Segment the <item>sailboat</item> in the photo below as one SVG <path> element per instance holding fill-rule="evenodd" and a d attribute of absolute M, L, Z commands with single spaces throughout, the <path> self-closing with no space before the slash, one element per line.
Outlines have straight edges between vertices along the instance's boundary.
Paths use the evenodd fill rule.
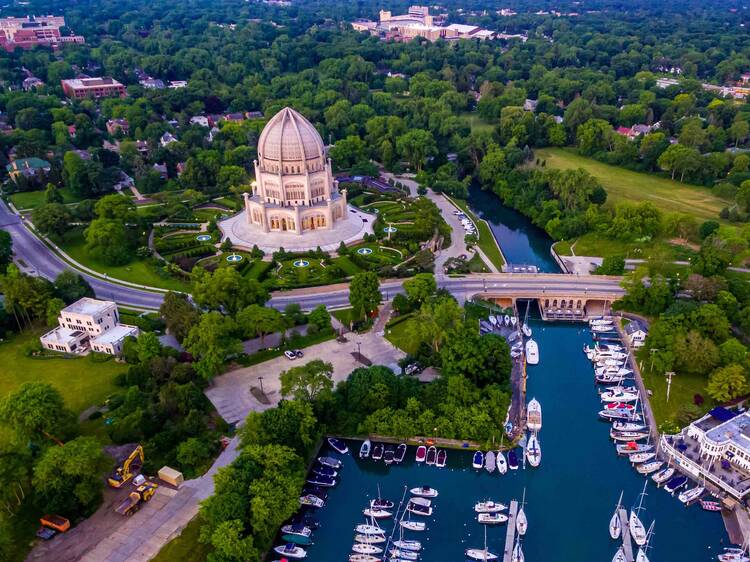
<path fill-rule="evenodd" d="M 503 453 L 501 450 L 498 450 L 496 454 L 496 467 L 498 471 L 501 475 L 506 474 L 508 467 L 507 462 Z"/>
<path fill-rule="evenodd" d="M 639 547 L 637 553 L 635 562 L 649 562 L 649 559 L 647 555 L 647 549 L 649 548 L 649 544 L 653 535 L 653 531 L 655 523 L 653 520 L 647 532 L 647 537 L 645 545 Z"/>
<path fill-rule="evenodd" d="M 513 550 L 511 560 L 513 562 L 524 562 L 525 558 L 521 547 L 520 538 L 517 538 Z"/>
<path fill-rule="evenodd" d="M 488 551 L 487 544 L 487 538 L 486 525 L 484 528 L 484 548 L 481 549 L 471 548 L 465 550 L 465 556 L 472 560 L 486 561 L 498 559 L 498 555 L 492 553 Z"/>
<path fill-rule="evenodd" d="M 645 527 L 640 518 L 640 514 L 642 507 L 643 500 L 646 494 L 647 481 L 645 481 L 643 490 L 640 495 L 639 505 L 635 510 L 631 509 L 629 520 L 629 527 L 631 536 L 634 542 L 639 546 L 643 546 L 646 542 L 647 535 Z"/>
<path fill-rule="evenodd" d="M 538 467 L 541 461 L 541 449 L 536 432 L 529 436 L 526 449 L 526 457 L 529 463 L 533 467 Z"/>
<path fill-rule="evenodd" d="M 621 494 L 614 512 L 609 524 L 609 529 L 610 535 L 613 540 L 617 540 L 620 536 L 621 532 L 621 523 L 619 513 L 623 496 L 623 492 L 621 490 Z"/>
<path fill-rule="evenodd" d="M 516 529 L 519 535 L 522 536 L 526 533 L 528 526 L 528 521 L 524 510 L 525 498 L 525 488 L 523 494 L 523 498 L 519 509 L 517 513 L 516 520 Z"/>
<path fill-rule="evenodd" d="M 627 562 L 623 547 L 621 545 L 617 551 L 614 556 L 612 560 L 612 562 Z"/>

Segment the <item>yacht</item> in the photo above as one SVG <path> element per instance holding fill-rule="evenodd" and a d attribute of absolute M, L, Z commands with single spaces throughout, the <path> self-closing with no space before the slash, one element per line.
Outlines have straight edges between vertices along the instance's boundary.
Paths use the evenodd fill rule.
<path fill-rule="evenodd" d="M 347 454 L 349 450 L 348 447 L 344 441 L 333 437 L 328 437 L 327 441 L 330 446 L 340 454 Z"/>
<path fill-rule="evenodd" d="M 542 411 L 540 402 L 534 398 L 532 398 L 527 405 L 527 428 L 531 431 L 539 431 L 542 427 Z"/>
<path fill-rule="evenodd" d="M 693 488 L 685 491 L 679 494 L 678 497 L 679 501 L 686 505 L 688 505 L 693 501 L 699 498 L 704 493 L 705 489 L 703 486 L 697 486 Z"/>
<path fill-rule="evenodd" d="M 653 461 L 638 465 L 636 468 L 637 472 L 644 475 L 648 475 L 654 473 L 662 468 L 664 464 L 662 461 Z"/>
<path fill-rule="evenodd" d="M 359 554 L 365 554 L 374 555 L 382 553 L 383 549 L 374 545 L 365 543 L 357 543 L 352 546 L 352 551 Z"/>
<path fill-rule="evenodd" d="M 288 544 L 278 546 L 274 548 L 274 551 L 279 554 L 286 558 L 301 559 L 306 557 L 307 553 L 303 548 L 292 543 L 286 543 Z"/>
<path fill-rule="evenodd" d="M 474 511 L 477 513 L 495 513 L 506 510 L 507 506 L 501 503 L 497 503 L 493 501 L 489 500 L 484 502 L 477 502 L 474 507 Z"/>
<path fill-rule="evenodd" d="M 380 558 L 370 555 L 366 554 L 362 554 L 356 553 L 357 554 L 352 554 L 348 557 L 349 562 L 380 562 Z"/>
<path fill-rule="evenodd" d="M 637 453 L 629 455 L 629 459 L 632 464 L 638 464 L 645 463 L 652 460 L 652 459 L 656 458 L 656 454 L 652 452 L 640 452 L 642 453 Z"/>
<path fill-rule="evenodd" d="M 525 348 L 526 360 L 529 365 L 535 365 L 539 363 L 539 351 L 537 343 L 533 339 L 529 339 L 525 344 Z"/>
<path fill-rule="evenodd" d="M 377 525 L 367 524 L 360 524 L 355 527 L 356 534 L 365 535 L 384 535 L 385 531 Z"/>
<path fill-rule="evenodd" d="M 616 431 L 620 431 L 627 432 L 636 431 L 634 432 L 640 431 L 647 430 L 647 426 L 643 424 L 623 422 L 619 421 L 614 421 L 611 427 Z"/>
<path fill-rule="evenodd" d="M 656 473 L 651 477 L 654 482 L 659 485 L 671 479 L 675 472 L 675 469 L 671 467 L 668 467 Z"/>
<path fill-rule="evenodd" d="M 402 550 L 397 548 L 393 548 L 389 550 L 390 558 L 392 560 L 397 560 L 395 559 L 412 561 L 413 560 L 418 560 L 419 556 L 417 552 Z"/>
<path fill-rule="evenodd" d="M 477 515 L 477 520 L 479 524 L 493 525 L 500 524 L 504 523 L 508 521 L 508 516 L 504 514 L 498 513 L 481 513 Z"/>
<path fill-rule="evenodd" d="M 647 535 L 645 527 L 640 518 L 640 513 L 643 508 L 643 500 L 646 494 L 647 482 L 644 482 L 644 486 L 640 496 L 638 507 L 634 509 L 631 509 L 629 520 L 629 528 L 631 537 L 637 546 L 643 546 L 646 542 Z"/>
<path fill-rule="evenodd" d="M 603 403 L 624 403 L 636 401 L 639 397 L 638 391 L 633 389 L 627 390 L 612 390 L 604 392 L 600 395 L 600 398 Z"/>
<path fill-rule="evenodd" d="M 425 507 L 430 507 L 432 503 L 432 500 L 428 498 L 425 498 L 417 496 L 417 497 L 410 498 L 409 502 L 413 504 Z"/>
<path fill-rule="evenodd" d="M 627 561 L 622 545 L 617 551 L 614 556 L 612 560 L 612 562 L 627 562 Z"/>
<path fill-rule="evenodd" d="M 413 531 L 424 531 L 426 528 L 426 523 L 423 521 L 419 521 L 403 520 L 399 523 L 402 528 Z"/>
<path fill-rule="evenodd" d="M 410 489 L 410 493 L 415 496 L 422 497 L 433 498 L 438 496 L 438 491 L 428 486 L 421 486 L 423 487 L 418 487 Z"/>
<path fill-rule="evenodd" d="M 421 542 L 417 540 L 412 540 L 400 539 L 393 542 L 393 545 L 401 550 L 417 552 L 421 550 L 422 546 Z"/>
<path fill-rule="evenodd" d="M 610 430 L 610 436 L 613 440 L 622 442 L 637 441 L 645 439 L 650 435 L 647 431 L 616 431 L 614 428 Z"/>
<path fill-rule="evenodd" d="M 521 546 L 520 539 L 517 538 L 515 545 L 513 549 L 511 558 L 511 562 L 524 562 L 525 558 Z"/>
<path fill-rule="evenodd" d="M 369 544 L 380 544 L 387 541 L 385 535 L 370 534 L 372 535 L 359 534 L 355 534 L 355 542 Z"/>
<path fill-rule="evenodd" d="M 516 529 L 519 535 L 521 536 L 525 535 L 528 527 L 528 521 L 522 504 L 517 513 L 516 520 Z"/>
<path fill-rule="evenodd" d="M 371 448 L 371 441 L 367 438 L 362 444 L 360 448 L 359 455 L 360 458 L 363 459 L 368 458 L 370 454 Z"/>
<path fill-rule="evenodd" d="M 392 512 L 384 509 L 380 509 L 375 507 L 371 507 L 363 510 L 363 513 L 366 517 L 376 519 L 386 519 L 392 517 Z"/>

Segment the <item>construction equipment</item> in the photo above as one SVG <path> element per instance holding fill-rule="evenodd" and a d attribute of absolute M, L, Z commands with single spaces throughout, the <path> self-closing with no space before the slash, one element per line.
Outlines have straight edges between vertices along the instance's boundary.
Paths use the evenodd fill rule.
<path fill-rule="evenodd" d="M 122 515 L 132 515 L 140 509 L 142 505 L 150 500 L 155 493 L 157 486 L 155 483 L 148 483 L 138 487 L 135 491 L 130 493 L 126 499 L 115 508 L 116 512 Z"/>
<path fill-rule="evenodd" d="M 144 461 L 144 452 L 142 447 L 139 444 L 128 457 L 124 461 L 121 466 L 114 471 L 108 479 L 109 485 L 115 488 L 119 488 L 137 474 L 142 466 Z"/>
<path fill-rule="evenodd" d="M 41 526 L 46 527 L 62 533 L 66 531 L 70 528 L 70 524 L 69 520 L 59 515 L 48 514 L 43 516 L 40 520 Z"/>

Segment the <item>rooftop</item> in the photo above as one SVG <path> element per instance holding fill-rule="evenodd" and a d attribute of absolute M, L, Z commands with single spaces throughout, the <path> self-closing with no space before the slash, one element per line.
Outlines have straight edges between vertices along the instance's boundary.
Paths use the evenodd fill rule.
<path fill-rule="evenodd" d="M 64 308 L 61 312 L 64 313 L 66 312 L 74 314 L 85 314 L 90 315 L 99 312 L 104 312 L 111 308 L 116 307 L 115 302 L 99 300 L 87 297 L 85 297 Z"/>
<path fill-rule="evenodd" d="M 116 343 L 128 336 L 135 335 L 138 331 L 138 327 L 123 324 L 119 324 L 114 327 L 99 335 L 92 339 L 92 343 L 97 344 L 107 345 Z"/>
<path fill-rule="evenodd" d="M 122 86 L 122 84 L 116 80 L 110 77 L 95 77 L 93 78 L 80 78 L 64 80 L 62 82 L 74 88 L 85 88 L 105 86 Z"/>
<path fill-rule="evenodd" d="M 639 320 L 633 320 L 625 326 L 625 332 L 628 334 L 632 334 L 638 331 L 648 332 L 648 328 Z"/>
<path fill-rule="evenodd" d="M 79 337 L 84 333 L 79 330 L 72 330 L 66 327 L 58 326 L 42 336 L 42 340 L 53 341 L 57 341 L 61 343 L 66 343 Z"/>
<path fill-rule="evenodd" d="M 732 442 L 739 448 L 750 451 L 750 413 L 746 412 L 739 415 L 729 418 L 706 432 L 706 437 L 711 440 L 718 443 L 728 442 Z"/>

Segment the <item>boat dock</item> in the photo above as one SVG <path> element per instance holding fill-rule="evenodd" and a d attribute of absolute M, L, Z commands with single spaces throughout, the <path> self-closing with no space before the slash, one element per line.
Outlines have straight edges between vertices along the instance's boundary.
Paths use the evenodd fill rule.
<path fill-rule="evenodd" d="M 628 513 L 626 509 L 621 507 L 618 511 L 621 525 L 621 535 L 623 543 L 623 549 L 625 556 L 626 562 L 634 562 L 634 557 L 630 532 L 629 525 Z"/>
<path fill-rule="evenodd" d="M 508 523 L 507 521 L 506 535 L 503 558 L 503 562 L 511 562 L 512 558 L 512 554 L 515 542 L 516 526 L 516 517 L 519 505 L 517 500 L 512 500 L 510 504 L 508 516 L 509 516 Z"/>

